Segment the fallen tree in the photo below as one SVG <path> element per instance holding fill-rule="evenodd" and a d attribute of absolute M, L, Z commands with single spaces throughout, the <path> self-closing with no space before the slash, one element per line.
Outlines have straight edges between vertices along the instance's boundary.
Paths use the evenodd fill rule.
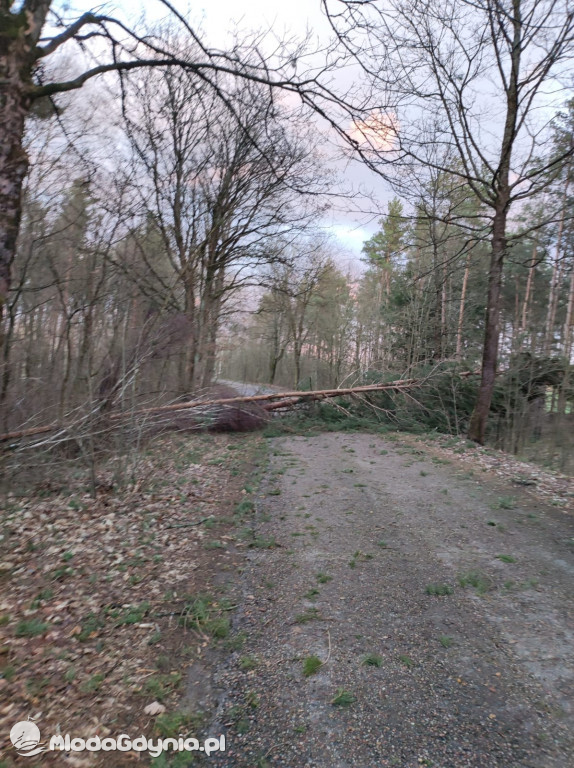
<path fill-rule="evenodd" d="M 291 407 L 304 401 L 313 401 L 344 396 L 362 395 L 366 393 L 384 391 L 403 392 L 419 386 L 422 380 L 412 378 L 398 380 L 384 384 L 376 384 L 334 389 L 303 391 L 290 391 L 247 396 L 222 397 L 213 399 L 200 398 L 195 400 L 148 408 L 144 408 L 127 412 L 106 413 L 105 417 L 107 421 L 116 423 L 139 416 L 143 417 L 199 409 L 208 409 L 223 406 L 235 407 L 244 404 L 258 404 L 263 410 L 268 411 Z M 10 441 L 57 431 L 72 431 L 78 422 L 73 422 L 68 424 L 51 424 L 14 431 L 0 435 L 0 442 Z M 94 418 L 93 412 L 89 419 L 93 424 Z"/>

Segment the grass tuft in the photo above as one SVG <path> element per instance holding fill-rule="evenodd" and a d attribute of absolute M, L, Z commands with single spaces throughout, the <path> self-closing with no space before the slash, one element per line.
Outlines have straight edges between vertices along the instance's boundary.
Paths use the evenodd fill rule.
<path fill-rule="evenodd" d="M 295 617 L 295 623 L 301 624 L 316 620 L 320 618 L 319 612 L 317 608 L 313 607 L 308 609 Z"/>
<path fill-rule="evenodd" d="M 50 625 L 37 619 L 22 620 L 17 626 L 15 633 L 17 637 L 35 637 L 43 634 L 48 630 Z"/>
<path fill-rule="evenodd" d="M 258 661 L 255 657 L 250 655 L 246 655 L 241 657 L 239 661 L 239 665 L 242 670 L 247 671 L 254 670 L 258 665 Z"/>
<path fill-rule="evenodd" d="M 443 596 L 448 595 L 452 595 L 454 591 L 453 587 L 447 584 L 430 584 L 426 587 L 425 591 L 427 595 Z"/>
<path fill-rule="evenodd" d="M 461 587 L 471 586 L 475 588 L 478 594 L 483 594 L 487 592 L 489 588 L 489 582 L 486 576 L 485 576 L 479 571 L 470 571 L 461 575 L 458 580 Z"/>
<path fill-rule="evenodd" d="M 305 677 L 311 676 L 317 673 L 320 668 L 321 668 L 322 664 L 321 660 L 315 655 L 310 656 L 305 658 L 303 664 L 303 673 Z"/>
<path fill-rule="evenodd" d="M 335 697 L 331 701 L 332 706 L 348 706 L 356 701 L 356 697 L 351 693 L 340 687 Z"/>

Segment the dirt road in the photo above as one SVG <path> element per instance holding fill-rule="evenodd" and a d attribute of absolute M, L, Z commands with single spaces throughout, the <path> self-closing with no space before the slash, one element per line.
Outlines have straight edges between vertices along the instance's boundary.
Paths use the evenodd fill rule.
<path fill-rule="evenodd" d="M 218 674 L 219 709 L 215 726 L 227 729 L 228 751 L 209 762 L 227 768 L 282 766 L 292 768 L 376 768 L 380 766 L 452 768 L 567 768 L 574 764 L 572 587 L 573 583 L 573 519 L 556 507 L 546 507 L 516 487 L 496 485 L 484 474 L 437 458 L 428 451 L 370 434 L 339 434 L 274 439 L 271 444 L 272 460 L 258 500 L 256 535 L 240 585 L 241 603 L 233 627 L 246 641 Z"/>

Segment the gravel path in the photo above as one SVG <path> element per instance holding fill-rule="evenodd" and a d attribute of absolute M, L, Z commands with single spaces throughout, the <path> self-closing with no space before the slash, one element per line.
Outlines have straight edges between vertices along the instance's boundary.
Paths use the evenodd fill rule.
<path fill-rule="evenodd" d="M 486 473 L 440 459 L 429 450 L 367 434 L 340 434 L 275 439 L 271 444 L 272 458 L 258 503 L 256 531 L 259 546 L 277 540 L 278 548 L 252 547 L 240 585 L 242 604 L 234 619 L 234 630 L 246 636 L 244 647 L 232 654 L 216 676 L 220 704 L 214 728 L 227 729 L 227 753 L 209 758 L 210 764 L 230 768 L 281 766 L 292 768 L 376 768 L 380 766 L 452 768 L 570 768 L 574 763 L 573 655 L 572 650 L 573 520 L 559 509 L 543 506 L 509 484 L 494 483 Z M 304 660 L 314 655 L 323 663 L 313 675 L 304 676 Z"/>

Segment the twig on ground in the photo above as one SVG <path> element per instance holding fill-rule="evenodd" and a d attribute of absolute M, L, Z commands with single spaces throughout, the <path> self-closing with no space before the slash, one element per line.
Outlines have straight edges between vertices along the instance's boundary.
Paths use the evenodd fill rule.
<path fill-rule="evenodd" d="M 323 665 L 325 665 L 329 662 L 331 654 L 331 641 L 330 632 L 327 628 L 328 642 L 328 654 L 326 659 L 323 663 Z"/>
<path fill-rule="evenodd" d="M 190 522 L 188 523 L 174 524 L 166 526 L 167 529 L 190 527 L 199 525 L 211 519 L 215 519 L 213 515 L 210 515 L 197 521 Z"/>

